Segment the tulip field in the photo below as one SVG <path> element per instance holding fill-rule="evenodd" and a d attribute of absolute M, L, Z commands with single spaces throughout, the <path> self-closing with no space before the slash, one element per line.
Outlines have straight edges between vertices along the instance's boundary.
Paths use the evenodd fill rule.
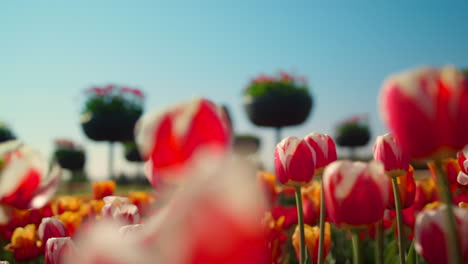
<path fill-rule="evenodd" d="M 302 137 L 283 135 L 270 156 L 274 163 L 274 170 L 261 169 L 233 147 L 234 133 L 228 112 L 220 105 L 203 97 L 185 100 L 166 108 L 143 113 L 141 106 L 144 95 L 138 89 L 110 86 L 88 90 L 85 110 L 81 118 L 84 133 L 92 140 L 109 142 L 111 154 L 115 142 L 127 142 L 128 149 L 136 148 L 131 159 L 144 162 L 145 174 L 151 186 L 150 190 L 117 192 L 118 187 L 113 180 L 86 183 L 93 192 L 78 194 L 56 193 L 64 170 L 82 171 L 85 153 L 82 149 L 67 141 L 58 141 L 54 161 L 48 161 L 34 148 L 11 136 L 0 145 L 0 263 L 91 264 L 147 264 L 152 263 L 175 264 L 249 264 L 372 263 L 385 264 L 398 263 L 419 264 L 468 263 L 468 77 L 453 66 L 438 68 L 419 68 L 391 75 L 383 82 L 378 100 L 380 115 L 390 132 L 379 136 L 374 143 L 372 161 L 338 159 L 334 137 L 314 130 Z M 245 91 L 251 120 L 260 126 L 276 127 L 279 134 L 282 124 L 292 125 L 302 122 L 310 110 L 313 100 L 307 95 L 307 80 L 281 72 L 279 77 L 258 76 Z M 361 119 L 344 122 L 341 140 L 343 146 L 354 147 L 368 141 L 369 134 Z M 304 117 L 268 116 L 269 102 L 277 97 L 299 104 L 303 101 Z"/>

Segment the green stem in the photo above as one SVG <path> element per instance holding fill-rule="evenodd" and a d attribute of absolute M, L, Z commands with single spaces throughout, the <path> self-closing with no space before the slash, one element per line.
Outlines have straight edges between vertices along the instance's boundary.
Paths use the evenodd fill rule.
<path fill-rule="evenodd" d="M 317 264 L 322 264 L 324 260 L 324 246 L 325 226 L 325 214 L 326 216 L 325 207 L 325 202 L 323 188 L 323 180 L 321 180 L 320 199 L 320 214 L 319 223 L 320 233 L 319 240 L 318 257 Z"/>
<path fill-rule="evenodd" d="M 384 240 L 383 231 L 383 220 L 380 220 L 376 225 L 375 251 L 375 263 L 378 264 L 384 264 L 384 243 L 383 238 Z"/>
<path fill-rule="evenodd" d="M 361 246 L 359 235 L 359 231 L 357 230 L 352 230 L 351 232 L 352 236 L 353 254 L 353 264 L 360 264 L 362 263 Z"/>
<path fill-rule="evenodd" d="M 392 183 L 395 202 L 396 214 L 397 224 L 398 238 L 398 242 L 400 261 L 401 264 L 405 264 L 406 263 L 405 259 L 406 253 L 405 255 L 404 235 L 403 224 L 402 211 L 402 207 L 399 190 L 398 186 L 397 179 L 396 177 L 391 177 L 392 179 Z"/>
<path fill-rule="evenodd" d="M 435 165 L 437 173 L 437 178 L 441 200 L 446 205 L 445 210 L 445 214 L 446 234 L 445 232 L 449 259 L 449 263 L 458 264 L 462 264 L 463 260 L 460 249 L 460 244 L 459 239 L 457 235 L 456 224 L 454 213 L 452 208 L 453 204 L 452 196 L 448 182 L 446 177 L 443 171 L 442 162 L 439 160 L 435 160 Z"/>
<path fill-rule="evenodd" d="M 296 201 L 298 213 L 298 218 L 300 233 L 300 255 L 299 262 L 300 264 L 304 264 L 305 258 L 305 245 L 304 224 L 303 209 L 302 202 L 301 189 L 298 185 L 297 187 L 296 185 L 295 190 Z"/>

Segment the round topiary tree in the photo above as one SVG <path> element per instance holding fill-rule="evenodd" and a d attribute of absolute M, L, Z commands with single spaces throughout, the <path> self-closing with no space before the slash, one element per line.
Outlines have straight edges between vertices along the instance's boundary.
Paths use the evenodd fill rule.
<path fill-rule="evenodd" d="M 83 171 L 85 163 L 86 157 L 84 149 L 82 147 L 67 139 L 56 139 L 55 142 L 55 150 L 53 154 L 53 157 L 62 168 L 70 170 L 72 173 L 72 177 L 71 182 L 82 182 L 86 181 L 86 177 Z"/>
<path fill-rule="evenodd" d="M 91 139 L 97 141 L 105 141 L 109 142 L 109 172 L 111 179 L 114 175 L 113 170 L 113 147 L 115 142 L 121 142 L 132 141 L 134 138 L 134 126 L 142 114 L 143 110 L 144 94 L 138 89 L 134 89 L 126 87 L 118 87 L 114 85 L 109 85 L 103 88 L 95 87 L 86 91 L 86 102 L 81 117 L 81 126 L 86 136 Z"/>
<path fill-rule="evenodd" d="M 16 139 L 15 135 L 14 134 L 10 129 L 5 123 L 0 122 L 0 143 L 3 142 L 11 140 Z"/>
<path fill-rule="evenodd" d="M 280 131 L 281 127 L 298 125 L 304 122 L 310 114 L 313 104 L 312 96 L 309 92 L 306 79 L 302 77 L 296 77 L 284 72 L 280 72 L 278 76 L 267 76 L 262 74 L 252 80 L 244 91 L 244 108 L 249 118 L 255 125 L 265 127 L 272 127 L 276 129 L 276 136 L 278 142 L 281 138 Z"/>
<path fill-rule="evenodd" d="M 355 158 L 355 148 L 359 147 L 364 146 L 369 142 L 371 135 L 368 123 L 368 119 L 367 116 L 353 116 L 340 123 L 336 128 L 335 135 L 335 142 L 340 146 L 349 148 L 351 153 L 351 158 Z"/>

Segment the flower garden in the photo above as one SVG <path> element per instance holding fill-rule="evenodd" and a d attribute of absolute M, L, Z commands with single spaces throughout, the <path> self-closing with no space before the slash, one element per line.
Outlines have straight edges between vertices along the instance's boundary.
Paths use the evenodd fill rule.
<path fill-rule="evenodd" d="M 86 100 L 80 120 L 83 132 L 90 140 L 109 142 L 109 180 L 89 183 L 83 173 L 86 151 L 82 146 L 66 139 L 57 139 L 52 160 L 48 160 L 32 147 L 24 143 L 5 125 L 0 125 L 0 238 L 1 245 L 0 263 L 91 264 L 161 263 L 178 264 L 205 264 L 370 263 L 426 263 L 468 263 L 468 79 L 462 71 L 449 66 L 440 68 L 419 68 L 391 75 L 383 83 L 378 100 L 382 119 L 390 132 L 379 136 L 373 144 L 373 159 L 368 161 L 338 158 L 336 146 L 354 148 L 366 145 L 371 137 L 366 116 L 354 116 L 340 123 L 334 136 L 312 131 L 303 137 L 283 136 L 280 129 L 304 123 L 314 106 L 306 78 L 282 72 L 274 76 L 261 75 L 251 81 L 243 94 L 245 112 L 254 125 L 275 128 L 278 143 L 271 156 L 275 168 L 268 172 L 249 157 L 260 147 L 260 139 L 254 135 L 236 135 L 226 108 L 207 98 L 195 98 L 182 101 L 167 108 L 143 112 L 144 96 L 141 90 L 113 85 L 86 90 Z M 143 162 L 150 191 L 121 192 L 112 171 L 114 144 L 124 143 L 127 161 Z M 56 193 L 65 170 L 71 172 L 71 183 L 80 182 L 93 190 L 89 194 Z"/>

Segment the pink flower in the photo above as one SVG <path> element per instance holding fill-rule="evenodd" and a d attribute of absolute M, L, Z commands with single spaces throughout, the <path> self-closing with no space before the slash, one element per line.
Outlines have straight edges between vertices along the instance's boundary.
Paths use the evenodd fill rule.
<path fill-rule="evenodd" d="M 314 132 L 305 137 L 305 141 L 309 144 L 314 151 L 316 156 L 316 161 L 315 168 L 316 170 L 320 172 L 320 169 L 323 169 L 330 163 L 337 160 L 336 147 L 334 142 L 332 138 L 326 134 L 322 134 Z"/>
<path fill-rule="evenodd" d="M 274 160 L 276 173 L 278 178 L 281 183 L 290 186 L 299 186 L 304 185 L 311 181 L 314 175 L 316 162 L 316 157 L 315 152 L 309 144 L 303 139 L 295 137 L 288 137 L 279 142 L 275 149 Z"/>
<path fill-rule="evenodd" d="M 462 72 L 452 67 L 445 67 L 441 68 L 421 68 L 394 75 L 388 78 L 383 85 L 380 97 L 381 113 L 385 122 L 410 158 L 421 159 L 440 159 L 452 156 L 468 142 L 468 84 Z"/>
<path fill-rule="evenodd" d="M 48 218 L 43 218 L 40 225 L 39 226 L 38 231 L 38 235 L 41 240 L 45 245 L 47 241 L 47 240 L 54 237 L 67 237 L 68 233 L 64 225 L 59 219 L 52 217 L 46 217 Z"/>
<path fill-rule="evenodd" d="M 403 175 L 408 171 L 409 165 L 409 159 L 407 155 L 402 151 L 400 146 L 398 142 L 392 134 L 388 133 L 382 136 L 378 136 L 375 143 L 373 151 L 375 160 L 381 161 L 384 165 L 385 171 L 391 176 L 397 177 Z"/>
<path fill-rule="evenodd" d="M 440 264 L 449 263 L 447 256 L 447 244 L 445 236 L 446 230 L 444 211 L 446 209 L 445 204 L 436 209 L 423 211 L 417 215 L 415 229 L 415 248 L 418 253 L 422 255 L 429 264 Z M 463 255 L 463 259 L 465 263 L 468 262 L 468 210 L 452 206 L 453 208 L 457 224 L 457 233 L 459 237 L 461 246 L 461 251 Z"/>
<path fill-rule="evenodd" d="M 462 150 L 457 153 L 458 163 L 460 167 L 461 170 L 458 175 L 457 180 L 459 184 L 466 186 L 468 186 L 468 162 L 466 161 L 468 156 L 468 145 L 466 145 Z"/>
<path fill-rule="evenodd" d="M 335 161 L 326 168 L 323 175 L 324 194 L 327 212 L 327 215 L 336 226 L 343 228 L 371 225 L 382 218 L 389 199 L 388 185 L 389 181 L 380 162 L 374 161 L 369 163 L 345 161 Z"/>
<path fill-rule="evenodd" d="M 45 251 L 45 264 L 62 264 L 65 257 L 70 257 L 76 254 L 76 249 L 74 244 L 70 237 L 55 237 L 47 240 Z"/>
<path fill-rule="evenodd" d="M 50 170 L 46 160 L 37 152 L 15 141 L 12 141 L 0 144 L 0 164 L 2 164 L 0 171 L 0 204 L 12 206 L 20 209 L 35 208 L 42 208 L 54 194 L 59 182 L 61 174 L 58 165 L 54 165 Z M 0 223 L 3 221 L 0 218 Z"/>
<path fill-rule="evenodd" d="M 101 210 L 104 217 L 108 217 L 119 221 L 123 223 L 130 224 L 135 224 L 139 222 L 140 216 L 138 211 L 138 207 L 130 203 L 129 199 L 125 197 L 112 196 L 108 196 L 103 198 L 105 204 Z"/>
<path fill-rule="evenodd" d="M 188 102 L 175 105 L 161 112 L 157 113 L 148 114 L 142 117 L 138 122 L 136 128 L 137 143 L 140 151 L 144 159 L 149 161 L 146 164 L 148 171 L 147 177 L 152 184 L 156 189 L 161 183 L 168 182 L 176 182 L 183 178 L 182 175 L 186 175 L 195 166 L 200 164 L 200 155 L 208 155 L 211 159 L 223 157 L 230 146 L 231 140 L 231 136 L 226 115 L 222 108 L 208 100 L 203 99 L 195 99 Z M 211 164 L 216 166 L 216 162 Z"/>

